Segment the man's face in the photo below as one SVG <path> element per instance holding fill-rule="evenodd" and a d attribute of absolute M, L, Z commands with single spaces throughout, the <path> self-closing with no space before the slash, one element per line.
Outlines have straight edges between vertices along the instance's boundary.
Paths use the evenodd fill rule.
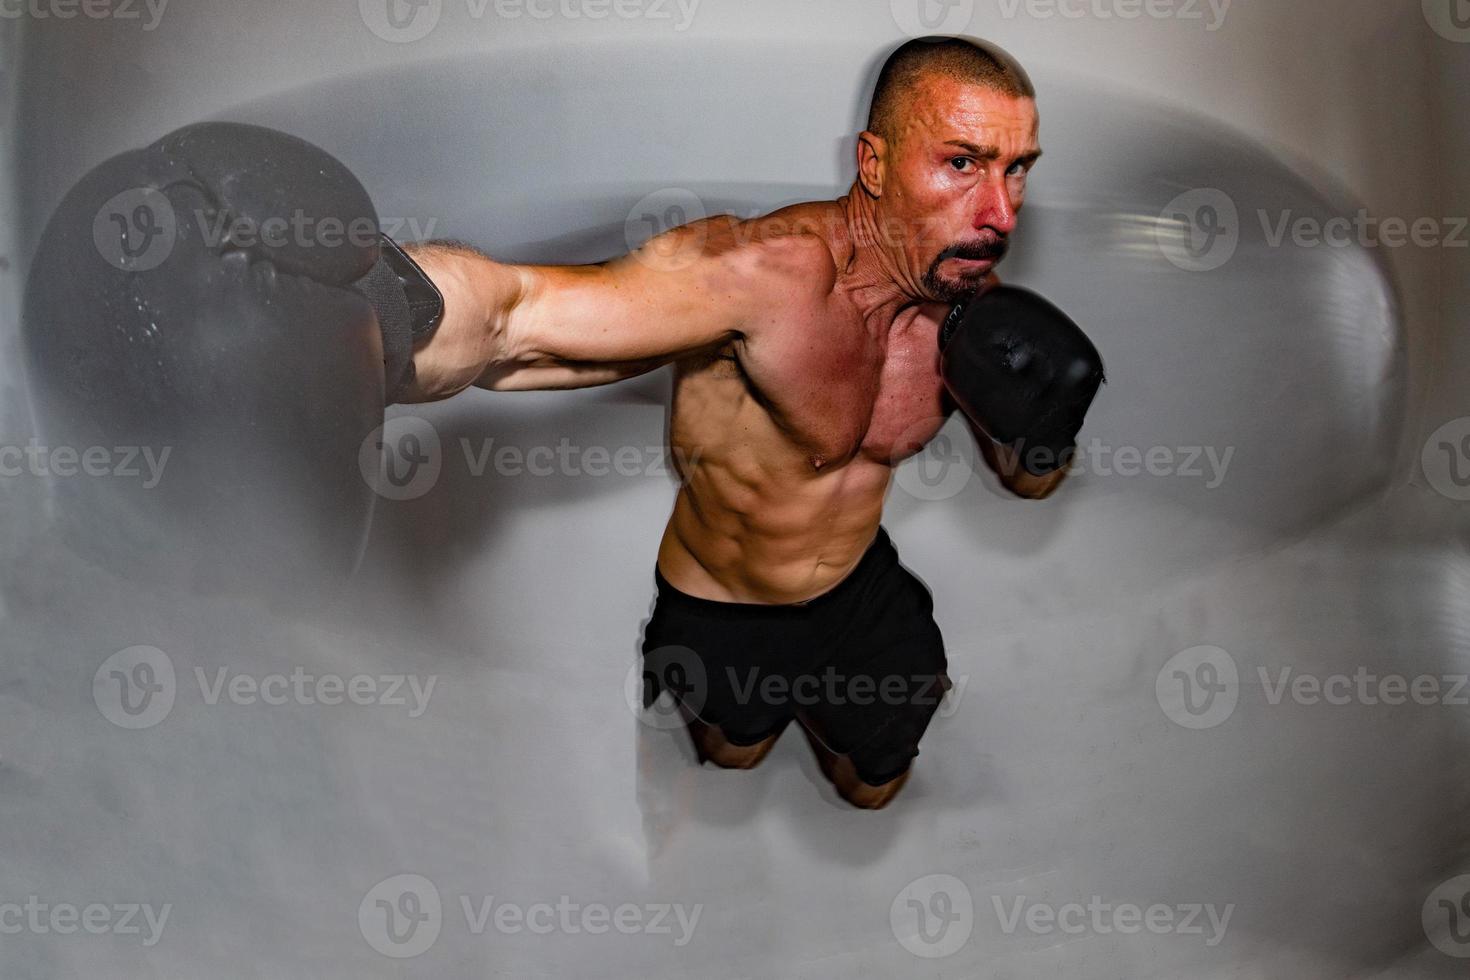
<path fill-rule="evenodd" d="M 1037 111 L 1033 99 L 1009 96 L 987 87 L 930 75 L 916 84 L 902 130 L 888 146 L 883 189 L 879 204 L 880 227 L 901 231 L 887 243 L 911 281 L 917 281 L 930 299 L 952 303 L 974 292 L 1004 255 L 1024 200 L 1027 174 L 1039 156 Z"/>

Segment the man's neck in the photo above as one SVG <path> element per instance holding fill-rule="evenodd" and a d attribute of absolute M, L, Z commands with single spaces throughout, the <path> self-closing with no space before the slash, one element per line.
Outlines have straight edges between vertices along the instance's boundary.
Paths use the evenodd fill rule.
<path fill-rule="evenodd" d="M 926 300 L 915 284 L 909 283 L 893 257 L 893 251 L 888 248 L 874 199 L 856 184 L 837 203 L 842 216 L 849 254 L 844 268 L 839 271 L 839 289 L 847 291 L 868 321 L 890 323 L 901 309 Z"/>

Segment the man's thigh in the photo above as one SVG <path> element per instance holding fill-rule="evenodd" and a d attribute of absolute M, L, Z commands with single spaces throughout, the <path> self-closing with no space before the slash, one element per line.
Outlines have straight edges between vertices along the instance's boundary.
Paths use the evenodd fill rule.
<path fill-rule="evenodd" d="M 717 727 L 733 745 L 753 745 L 781 731 L 794 716 L 793 686 L 797 678 L 811 667 L 820 652 L 811 645 L 805 617 L 782 610 L 764 614 L 747 608 L 724 609 L 722 604 L 708 602 L 690 603 L 664 590 L 643 635 L 644 706 L 649 706 L 661 691 L 668 690 L 682 707 L 704 724 Z"/>
<path fill-rule="evenodd" d="M 862 781 L 878 787 L 904 774 L 919 751 L 918 745 L 950 684 L 942 635 L 933 618 L 932 596 L 922 582 L 901 566 L 894 566 L 833 631 L 828 656 L 813 674 L 819 694 L 815 699 L 801 699 L 799 718 L 832 752 L 848 756 Z"/>

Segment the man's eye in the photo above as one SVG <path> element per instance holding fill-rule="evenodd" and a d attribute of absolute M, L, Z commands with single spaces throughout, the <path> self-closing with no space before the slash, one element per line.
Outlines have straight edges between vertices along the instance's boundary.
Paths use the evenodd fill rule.
<path fill-rule="evenodd" d="M 956 157 L 951 160 L 952 166 L 958 171 L 966 171 L 974 163 L 969 157 Z"/>
<path fill-rule="evenodd" d="M 1028 172 L 1028 167 L 1023 163 L 1018 162 L 1012 165 L 1008 171 L 1008 176 L 1019 176 L 1024 177 Z"/>

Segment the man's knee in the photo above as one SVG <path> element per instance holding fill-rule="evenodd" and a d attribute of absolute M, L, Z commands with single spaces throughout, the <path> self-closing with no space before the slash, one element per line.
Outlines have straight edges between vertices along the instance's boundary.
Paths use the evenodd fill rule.
<path fill-rule="evenodd" d="M 687 726 L 700 762 L 711 762 L 719 767 L 729 769 L 751 769 L 764 760 L 776 743 L 784 729 L 784 725 L 760 738 L 740 737 L 728 734 L 717 725 L 710 725 L 695 719 L 690 719 Z"/>
<path fill-rule="evenodd" d="M 860 778 L 845 787 L 841 783 L 837 785 L 839 793 L 849 803 L 859 808 L 873 810 L 881 809 L 894 799 L 906 783 L 911 773 L 911 768 L 905 768 L 900 774 L 881 785 L 872 785 Z"/>

